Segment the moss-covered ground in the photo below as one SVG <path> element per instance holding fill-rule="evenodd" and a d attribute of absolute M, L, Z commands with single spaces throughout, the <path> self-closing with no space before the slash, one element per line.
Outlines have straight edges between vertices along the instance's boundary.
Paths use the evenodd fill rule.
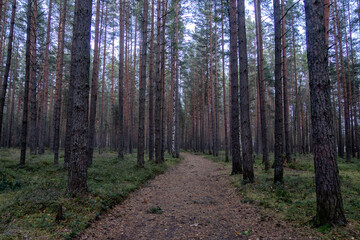
<path fill-rule="evenodd" d="M 129 193 L 135 190 L 148 180 L 165 171 L 168 167 L 178 163 L 180 159 L 173 159 L 169 156 L 165 156 L 166 160 L 164 164 L 157 164 L 146 160 L 144 168 L 138 168 L 136 164 L 136 154 L 126 155 L 124 160 L 117 159 L 117 152 L 106 152 L 100 155 L 95 153 L 93 164 L 88 170 L 88 184 L 89 194 L 83 197 L 71 198 L 66 194 L 67 182 L 67 171 L 63 166 L 63 156 L 60 156 L 60 163 L 57 168 L 53 163 L 53 155 L 48 150 L 44 155 L 29 156 L 24 167 L 19 166 L 20 151 L 15 149 L 0 149 L 0 239 L 69 239 L 77 236 L 93 221 L 102 213 L 125 199 Z M 55 221 L 60 204 L 63 210 L 64 220 Z"/>

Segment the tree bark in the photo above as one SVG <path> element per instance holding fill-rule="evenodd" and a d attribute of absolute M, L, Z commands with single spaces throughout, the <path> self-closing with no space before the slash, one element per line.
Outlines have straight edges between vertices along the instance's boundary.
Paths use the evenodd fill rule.
<path fill-rule="evenodd" d="M 119 62 L 119 116 L 118 114 L 119 120 L 119 124 L 118 145 L 118 156 L 120 159 L 124 159 L 124 13 L 125 15 L 124 6 L 124 0 L 120 0 L 120 24 L 119 28 L 120 34 L 119 45 L 120 43 Z"/>
<path fill-rule="evenodd" d="M 104 26 L 105 30 L 104 41 L 103 62 L 102 81 L 102 92 L 101 99 L 100 118 L 100 131 L 99 148 L 99 154 L 101 154 L 106 146 L 104 135 L 105 130 L 104 129 L 104 109 L 105 87 L 105 81 L 106 61 L 106 56 L 107 36 L 107 28 L 108 14 L 107 3 L 103 3 L 106 4 L 105 9 L 105 22 Z"/>
<path fill-rule="evenodd" d="M 30 72 L 30 145 L 30 154 L 35 155 L 37 154 L 37 142 L 38 138 L 37 133 L 37 84 L 36 71 L 37 65 L 36 48 L 37 36 L 37 4 L 38 4 L 37 0 L 32 0 L 33 4 L 32 5 L 32 21 L 30 39 L 30 65 L 31 63 Z"/>
<path fill-rule="evenodd" d="M 41 113 L 40 122 L 39 147 L 39 151 L 38 149 L 39 154 L 43 154 L 44 152 L 44 147 L 46 139 L 47 119 L 48 109 L 48 93 L 49 71 L 49 55 L 50 39 L 51 27 L 52 5 L 52 0 L 49 1 L 47 27 L 45 49 L 44 57 L 43 76 L 43 83 L 44 81 L 43 87 L 42 111 Z"/>
<path fill-rule="evenodd" d="M 281 39 L 281 9 L 279 0 L 274 0 L 274 14 L 275 36 L 275 134 L 274 169 L 274 183 L 283 182 L 283 145 L 282 147 L 283 139 L 283 122 L 282 85 L 282 65 L 281 52 L 282 48 Z"/>
<path fill-rule="evenodd" d="M 328 69 L 328 52 L 325 39 L 324 12 L 323 1 L 309 0 L 305 0 L 306 26 L 307 52 L 310 82 L 311 111 L 311 115 L 313 130 L 314 160 L 317 203 L 317 214 L 315 218 L 316 225 L 333 224 L 345 224 L 346 222 L 343 206 L 340 188 L 339 171 L 337 166 L 331 105 L 330 96 L 330 83 Z"/>
<path fill-rule="evenodd" d="M 266 112 L 265 97 L 264 72 L 263 61 L 264 61 L 263 52 L 262 27 L 261 18 L 261 13 L 260 0 L 254 0 L 255 7 L 256 27 L 257 48 L 258 80 L 259 89 L 260 105 L 260 118 L 261 122 L 262 142 L 262 146 L 263 162 L 265 166 L 266 171 L 270 169 L 270 164 L 268 155 L 268 151 L 267 120 Z"/>
<path fill-rule="evenodd" d="M 141 61 L 141 75 L 139 85 L 140 85 L 139 92 L 139 119 L 138 142 L 137 165 L 144 168 L 144 162 L 145 140 L 145 116 L 146 106 L 145 108 L 146 100 L 145 96 L 146 88 L 146 72 L 147 50 L 147 36 L 148 14 L 148 0 L 144 0 L 143 6 L 144 12 L 143 10 L 142 31 L 142 49 L 141 56 L 142 54 Z"/>
<path fill-rule="evenodd" d="M 291 139 L 289 127 L 289 109 L 288 88 L 288 84 L 287 63 L 287 48 L 286 39 L 285 18 L 285 4 L 284 0 L 281 0 L 282 23 L 282 51 L 283 57 L 282 61 L 283 65 L 282 64 L 283 76 L 283 85 L 284 115 L 284 122 L 285 148 L 286 162 L 291 162 L 291 147 L 290 143 Z"/>
<path fill-rule="evenodd" d="M 228 148 L 229 148 L 228 143 L 228 137 L 227 120 L 226 93 L 225 71 L 225 63 L 224 40 L 224 22 L 223 17 L 224 19 L 223 8 L 223 1 L 221 1 L 221 20 L 222 18 L 221 25 L 221 32 L 222 38 L 221 36 L 222 52 L 222 77 L 223 101 L 223 115 L 224 127 L 225 155 L 225 161 L 227 162 L 229 161 L 229 157 Z"/>
<path fill-rule="evenodd" d="M 89 153 L 88 160 L 88 166 L 92 165 L 93 158 L 93 154 L 95 141 L 96 129 L 95 131 L 96 117 L 97 96 L 98 90 L 99 71 L 100 51 L 100 39 L 101 37 L 99 33 L 100 29 L 100 0 L 97 0 L 96 6 L 95 29 L 94 49 L 93 66 L 92 76 L 91 89 L 90 105 L 89 120 L 89 142 L 88 147 L 89 145 L 88 155 Z"/>
<path fill-rule="evenodd" d="M 30 55 L 31 55 L 30 50 L 30 40 L 32 21 L 32 0 L 28 0 L 27 5 L 27 18 L 26 39 L 26 57 L 25 78 L 24 94 L 23 109 L 22 123 L 21 134 L 21 146 L 20 165 L 25 165 L 26 152 L 27 138 L 28 116 L 28 107 L 29 93 L 30 71 L 31 60 Z"/>
<path fill-rule="evenodd" d="M 238 0 L 238 13 L 239 49 L 239 55 L 240 77 L 240 94 L 241 116 L 241 142 L 242 146 L 243 166 L 243 183 L 253 183 L 254 181 L 253 159 L 252 152 L 253 154 L 252 144 L 251 127 L 250 123 L 249 104 L 249 97 L 248 74 L 248 66 L 247 43 L 246 35 L 245 16 L 245 0 Z"/>
<path fill-rule="evenodd" d="M 11 17 L 10 28 L 8 45 L 7 52 L 6 66 L 5 67 L 4 78 L 2 84 L 1 92 L 0 97 L 0 137 L 1 139 L 3 116 L 4 108 L 5 104 L 6 94 L 11 63 L 12 55 L 13 44 L 14 34 L 15 17 L 16 11 L 16 0 L 13 0 Z"/>
<path fill-rule="evenodd" d="M 73 37 L 71 59 L 70 82 L 70 88 L 73 89 L 71 93 L 72 101 L 72 119 L 71 136 L 70 140 L 71 144 L 71 148 L 68 178 L 68 193 L 72 196 L 84 194 L 87 192 L 87 176 L 88 140 L 89 133 L 88 122 L 88 111 L 89 103 L 88 99 L 89 93 L 89 80 L 90 58 L 90 40 L 92 5 L 92 1 L 86 0 L 76 0 L 75 5 Z"/>
<path fill-rule="evenodd" d="M 349 100 L 346 81 L 345 72 L 345 67 L 343 53 L 342 36 L 340 26 L 340 22 L 337 5 L 337 0 L 335 0 L 334 3 L 335 13 L 337 28 L 338 38 L 340 59 L 341 69 L 341 76 L 342 82 L 341 80 L 343 91 L 344 107 L 345 129 L 345 134 L 346 156 L 346 161 L 350 161 L 351 159 L 352 148 L 351 145 L 350 121 L 349 108 Z"/>
<path fill-rule="evenodd" d="M 238 68 L 237 45 L 237 27 L 236 14 L 237 10 L 236 5 L 236 0 L 229 0 L 230 24 L 230 68 L 231 74 L 230 78 L 231 82 L 231 135 L 231 143 L 232 165 L 232 174 L 242 173 L 242 167 L 240 151 L 239 126 L 239 113 L 238 90 Z"/>
<path fill-rule="evenodd" d="M 59 29 L 58 42 L 57 58 L 56 69 L 56 81 L 55 100 L 54 111 L 53 115 L 54 121 L 54 165 L 58 165 L 59 158 L 60 128 L 61 111 L 62 93 L 63 69 L 64 47 L 65 31 L 67 0 L 62 0 L 62 7 L 60 15 Z"/>

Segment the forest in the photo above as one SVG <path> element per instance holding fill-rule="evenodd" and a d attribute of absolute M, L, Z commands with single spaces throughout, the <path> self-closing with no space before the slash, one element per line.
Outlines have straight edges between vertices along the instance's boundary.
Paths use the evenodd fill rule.
<path fill-rule="evenodd" d="M 0 0 L 0 239 L 360 239 L 360 0 L 45 0 Z"/>

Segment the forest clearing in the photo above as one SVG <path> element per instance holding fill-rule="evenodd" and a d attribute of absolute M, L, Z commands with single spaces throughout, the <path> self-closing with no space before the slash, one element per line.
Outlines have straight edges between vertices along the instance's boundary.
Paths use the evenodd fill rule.
<path fill-rule="evenodd" d="M 0 0 L 0 239 L 285 239 L 360 239 L 360 69 L 360 0 L 115 0 Z"/>

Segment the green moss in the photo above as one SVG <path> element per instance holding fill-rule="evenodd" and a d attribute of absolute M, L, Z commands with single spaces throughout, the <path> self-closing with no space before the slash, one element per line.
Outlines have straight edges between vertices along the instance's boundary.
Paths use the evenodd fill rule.
<path fill-rule="evenodd" d="M 49 151 L 42 155 L 28 157 L 24 167 L 18 166 L 20 151 L 12 149 L 0 149 L 0 239 L 21 239 L 28 238 L 57 239 L 62 238 L 69 239 L 76 236 L 84 230 L 90 222 L 98 217 L 102 212 L 107 210 L 123 200 L 132 191 L 138 188 L 146 181 L 165 171 L 169 167 L 181 161 L 165 155 L 166 161 L 162 164 L 146 161 L 144 168 L 138 168 L 136 162 L 136 155 L 126 155 L 124 160 L 118 160 L 116 152 L 106 152 L 101 155 L 95 154 L 93 164 L 88 170 L 88 181 L 89 195 L 70 199 L 66 194 L 67 180 L 67 172 L 62 166 L 64 160 L 60 157 L 60 167 L 54 167 L 53 162 L 53 156 Z M 63 208 L 64 220 L 58 223 L 54 221 L 60 204 Z"/>
<path fill-rule="evenodd" d="M 299 155 L 292 158 L 296 160 L 288 163 L 284 171 L 284 185 L 273 185 L 273 168 L 266 172 L 262 163 L 262 156 L 259 155 L 254 157 L 255 184 L 241 185 L 242 175 L 231 176 L 231 182 L 236 187 L 243 202 L 257 204 L 270 213 L 275 214 L 295 226 L 301 226 L 308 225 L 316 214 L 316 205 L 315 178 L 313 162 L 313 155 L 310 154 L 306 155 Z M 324 238 L 330 238 L 351 239 L 351 237 L 358 237 L 360 233 L 360 161 L 356 159 L 349 162 L 339 158 L 338 162 L 343 200 L 347 219 L 351 222 L 347 227 L 331 228 L 328 226 L 323 226 L 317 230 L 322 233 Z M 218 157 L 203 155 L 208 159 L 221 163 L 230 174 L 231 169 L 231 162 L 224 164 L 224 154 L 222 151 Z M 273 163 L 273 154 L 270 154 L 270 162 Z"/>

